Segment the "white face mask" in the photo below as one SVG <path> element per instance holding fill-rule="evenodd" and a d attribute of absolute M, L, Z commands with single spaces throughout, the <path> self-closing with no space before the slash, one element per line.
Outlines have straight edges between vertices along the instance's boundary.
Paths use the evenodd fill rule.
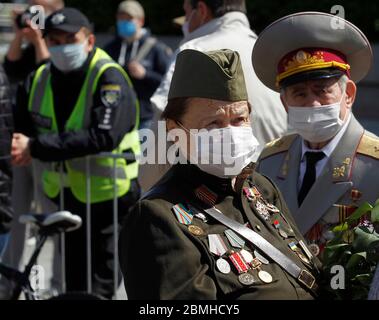
<path fill-rule="evenodd" d="M 341 105 L 344 95 L 343 95 L 340 102 L 334 104 L 319 106 L 321 107 L 298 107 L 288 106 L 288 113 L 289 125 L 305 140 L 312 143 L 318 143 L 325 142 L 331 139 L 340 131 L 343 126 L 345 121 L 340 119 Z"/>
<path fill-rule="evenodd" d="M 257 158 L 257 151 L 259 143 L 254 135 L 251 127 L 225 127 L 227 128 L 215 129 L 208 131 L 202 130 L 195 134 L 190 131 L 194 145 L 188 157 L 191 163 L 197 165 L 202 171 L 221 178 L 231 178 L 240 174 L 245 167 Z M 183 142 L 179 139 L 178 144 L 183 154 L 187 155 L 187 141 Z M 187 131 L 189 130 L 183 127 Z"/>
<path fill-rule="evenodd" d="M 85 42 L 79 43 L 70 44 L 54 46 L 49 48 L 50 58 L 52 62 L 56 68 L 63 72 L 69 72 L 78 69 L 83 66 L 88 56 L 88 52 L 86 52 L 85 48 L 86 44 L 86 40 Z"/>

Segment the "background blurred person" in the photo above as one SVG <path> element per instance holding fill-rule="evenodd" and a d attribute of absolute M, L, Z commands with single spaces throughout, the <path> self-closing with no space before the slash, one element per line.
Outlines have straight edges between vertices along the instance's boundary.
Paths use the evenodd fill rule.
<path fill-rule="evenodd" d="M 143 8 L 139 2 L 131 0 L 120 2 L 117 13 L 117 36 L 109 43 L 105 47 L 105 51 L 117 62 L 125 69 L 131 78 L 135 90 L 139 99 L 141 111 L 140 118 L 140 129 L 149 128 L 153 117 L 153 110 L 150 101 L 151 97 L 160 84 L 169 65 L 172 52 L 170 48 L 152 36 L 149 30 L 144 28 L 145 20 L 145 13 Z"/>
<path fill-rule="evenodd" d="M 19 25 L 17 17 L 18 17 L 24 12 L 16 11 L 14 13 L 14 28 L 15 36 L 10 46 L 4 62 L 4 69 L 12 83 L 24 80 L 29 73 L 34 70 L 37 66 L 46 61 L 49 57 L 49 53 L 45 42 L 42 36 L 42 31 L 38 28 L 33 28 L 30 21 L 25 21 L 25 24 Z M 44 9 L 44 15 L 46 17 L 56 10 L 63 8 L 64 4 L 64 0 L 30 0 L 29 2 L 30 6 L 42 6 Z M 27 45 L 23 46 L 26 40 Z"/>

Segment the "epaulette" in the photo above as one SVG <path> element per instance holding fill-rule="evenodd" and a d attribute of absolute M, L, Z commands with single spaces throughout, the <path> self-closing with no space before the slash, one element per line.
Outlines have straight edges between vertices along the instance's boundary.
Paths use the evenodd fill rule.
<path fill-rule="evenodd" d="M 374 158 L 379 160 L 379 138 L 375 136 L 371 136 L 366 134 L 364 134 L 358 147 L 357 152 L 357 153 Z"/>
<path fill-rule="evenodd" d="M 297 134 L 294 134 L 286 136 L 275 140 L 267 144 L 266 145 L 259 158 L 262 160 L 269 157 L 282 152 L 288 151 L 294 141 L 298 136 Z"/>

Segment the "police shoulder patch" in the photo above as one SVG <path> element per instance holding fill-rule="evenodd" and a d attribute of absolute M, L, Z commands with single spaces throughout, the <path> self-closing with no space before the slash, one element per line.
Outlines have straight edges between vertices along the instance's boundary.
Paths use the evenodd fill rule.
<path fill-rule="evenodd" d="M 374 158 L 379 160 L 379 138 L 373 135 L 372 136 L 365 133 L 362 138 L 357 150 L 357 153 Z"/>
<path fill-rule="evenodd" d="M 121 86 L 116 84 L 108 84 L 102 86 L 100 91 L 101 99 L 102 103 L 107 107 L 117 107 L 119 104 L 121 100 Z"/>
<path fill-rule="evenodd" d="M 276 154 L 288 151 L 294 141 L 298 136 L 297 134 L 294 134 L 286 136 L 275 140 L 267 144 L 266 145 L 260 156 L 260 160 L 270 157 Z"/>

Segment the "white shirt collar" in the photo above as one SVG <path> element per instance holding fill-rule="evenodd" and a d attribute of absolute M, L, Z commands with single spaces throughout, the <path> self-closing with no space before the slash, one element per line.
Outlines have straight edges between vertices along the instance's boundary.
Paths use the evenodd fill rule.
<path fill-rule="evenodd" d="M 306 152 L 322 152 L 325 154 L 326 158 L 329 158 L 337 146 L 347 129 L 352 117 L 351 112 L 348 119 L 336 136 L 325 146 L 322 149 L 318 150 L 310 149 L 305 142 L 303 138 L 302 141 L 302 154 L 301 161 L 304 161 L 304 157 Z"/>

